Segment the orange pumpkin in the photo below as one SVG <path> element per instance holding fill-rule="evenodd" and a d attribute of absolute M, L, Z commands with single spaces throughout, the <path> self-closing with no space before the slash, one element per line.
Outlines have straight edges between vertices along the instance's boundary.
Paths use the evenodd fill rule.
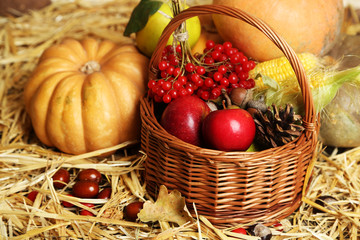
<path fill-rule="evenodd" d="M 100 41 L 90 38 L 80 41 L 73 39 L 66 39 L 61 44 L 52 46 L 44 51 L 34 72 L 25 87 L 24 96 L 26 110 L 30 117 L 35 132 L 40 141 L 48 146 L 53 146 L 64 152 L 72 154 L 79 154 L 113 146 L 128 140 L 139 139 L 140 130 L 139 98 L 146 92 L 148 58 L 140 54 L 133 45 L 125 45 L 119 46 L 110 41 Z"/>
<path fill-rule="evenodd" d="M 343 18 L 343 4 L 342 0 L 278 0 L 274 1 L 268 0 L 257 0 L 253 1 L 245 0 L 214 0 L 213 3 L 235 7 L 260 18 L 264 21 L 283 37 L 296 52 L 310 52 L 318 55 L 325 54 L 332 46 L 340 32 Z M 278 48 L 262 33 L 258 30 L 244 22 L 227 16 L 217 15 L 213 15 L 213 19 L 216 27 L 220 35 L 224 40 L 232 42 L 234 46 L 238 48 L 248 56 L 260 61 L 269 60 L 283 55 Z"/>

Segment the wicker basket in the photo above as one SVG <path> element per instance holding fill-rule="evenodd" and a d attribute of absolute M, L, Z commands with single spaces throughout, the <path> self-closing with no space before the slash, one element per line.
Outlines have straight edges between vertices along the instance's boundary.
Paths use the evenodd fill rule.
<path fill-rule="evenodd" d="M 145 96 L 141 100 L 141 116 L 142 120 L 141 139 L 141 146 L 147 157 L 145 163 L 147 191 L 154 197 L 156 196 L 160 185 L 164 185 L 169 189 L 177 189 L 185 197 L 189 209 L 193 212 L 193 203 L 195 205 L 197 213 L 206 217 L 215 225 L 219 227 L 226 227 L 236 224 L 256 221 L 270 224 L 288 216 L 297 209 L 300 204 L 303 186 L 308 165 L 316 149 L 319 124 L 314 109 L 312 97 L 303 67 L 296 55 L 289 45 L 266 24 L 260 20 L 240 10 L 223 6 L 203 5 L 189 8 L 178 15 L 166 27 L 150 62 L 150 78 L 156 76 L 156 67 L 160 59 L 162 50 L 173 31 L 185 20 L 191 17 L 207 14 L 221 14 L 240 19 L 257 28 L 267 36 L 284 54 L 290 62 L 297 76 L 305 104 L 304 133 L 296 140 L 283 146 L 258 152 L 226 152 L 202 148 L 186 143 L 167 133 L 158 122 L 154 113 L 154 103 Z"/>

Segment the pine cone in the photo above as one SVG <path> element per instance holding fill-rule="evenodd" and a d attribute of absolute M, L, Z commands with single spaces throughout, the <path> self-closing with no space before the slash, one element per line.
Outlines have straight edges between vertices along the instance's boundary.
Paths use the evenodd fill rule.
<path fill-rule="evenodd" d="M 264 113 L 259 110 L 254 114 L 254 120 L 257 128 L 256 133 L 256 140 L 266 148 L 276 147 L 284 145 L 289 142 L 300 136 L 304 128 L 302 125 L 302 120 L 301 116 L 294 113 L 292 105 L 287 104 L 284 109 L 281 107 L 277 108 L 277 106 L 273 104 L 272 107 L 268 107 Z"/>

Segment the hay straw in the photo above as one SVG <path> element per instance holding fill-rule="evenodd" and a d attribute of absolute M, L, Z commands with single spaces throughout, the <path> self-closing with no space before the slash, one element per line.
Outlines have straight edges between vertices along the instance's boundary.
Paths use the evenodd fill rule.
<path fill-rule="evenodd" d="M 73 239 L 200 239 L 260 239 L 255 237 L 245 236 L 231 232 L 237 226 L 222 230 L 218 229 L 202 216 L 198 216 L 194 223 L 174 226 L 168 223 L 137 223 L 125 221 L 123 217 L 123 209 L 129 202 L 150 199 L 145 189 L 145 184 L 142 179 L 144 155 L 138 151 L 138 142 L 128 142 L 110 148 L 76 156 L 68 155 L 42 145 L 35 137 L 24 109 L 22 94 L 25 83 L 34 68 L 41 53 L 48 47 L 67 37 L 80 39 L 86 36 L 93 36 L 99 39 L 109 39 L 118 43 L 133 43 L 133 38 L 126 38 L 122 34 L 131 12 L 138 1 L 124 0 L 90 1 L 86 0 L 70 1 L 55 1 L 46 8 L 15 18 L 0 17 L 0 231 L 1 239 L 43 239 L 55 237 Z M 271 227 L 275 240 L 286 239 L 358 239 L 360 228 L 359 218 L 360 214 L 360 147 L 340 153 L 338 148 L 328 154 L 324 153 L 313 159 L 306 177 L 307 191 L 304 190 L 304 202 L 295 213 L 281 221 L 284 231 L 280 231 L 278 227 Z M 96 204 L 96 208 L 92 209 L 81 204 L 85 199 L 67 196 L 68 191 L 74 183 L 77 173 L 83 168 L 96 168 L 105 175 L 107 181 L 106 185 L 113 189 L 110 200 L 86 199 L 86 201 Z M 53 189 L 51 176 L 58 168 L 68 168 L 73 175 L 69 183 L 63 190 Z M 321 207 L 315 202 L 318 197 L 325 194 L 335 197 L 338 201 Z M 93 212 L 96 216 L 80 216 L 77 212 L 81 207 Z M 40 192 L 33 203 L 25 195 L 34 190 Z M 60 204 L 63 200 L 73 203 L 75 207 L 65 208 Z M 111 150 L 117 150 L 114 155 L 104 158 L 101 154 Z M 314 208 L 322 209 L 323 213 L 312 214 Z M 198 4 L 203 2 L 193 1 Z"/>

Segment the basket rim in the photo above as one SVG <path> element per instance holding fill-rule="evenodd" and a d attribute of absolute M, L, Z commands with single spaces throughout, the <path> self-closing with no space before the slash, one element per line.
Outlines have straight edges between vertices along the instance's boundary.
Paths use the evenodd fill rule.
<path fill-rule="evenodd" d="M 290 45 L 286 42 L 284 38 L 278 34 L 275 30 L 261 19 L 246 12 L 238 8 L 215 4 L 210 4 L 206 5 L 202 5 L 192 6 L 182 11 L 172 19 L 163 31 L 154 52 L 151 57 L 149 65 L 149 79 L 156 77 L 157 70 L 156 67 L 160 61 L 162 51 L 171 35 L 180 24 L 189 18 L 196 16 L 212 14 L 218 14 L 233 17 L 241 20 L 256 28 L 269 38 L 283 53 L 290 63 L 296 75 L 302 95 L 305 109 L 305 114 L 303 118 L 303 124 L 306 137 L 310 137 L 318 129 L 319 121 L 318 114 L 316 113 L 312 95 L 308 79 L 303 66 L 297 55 Z"/>

